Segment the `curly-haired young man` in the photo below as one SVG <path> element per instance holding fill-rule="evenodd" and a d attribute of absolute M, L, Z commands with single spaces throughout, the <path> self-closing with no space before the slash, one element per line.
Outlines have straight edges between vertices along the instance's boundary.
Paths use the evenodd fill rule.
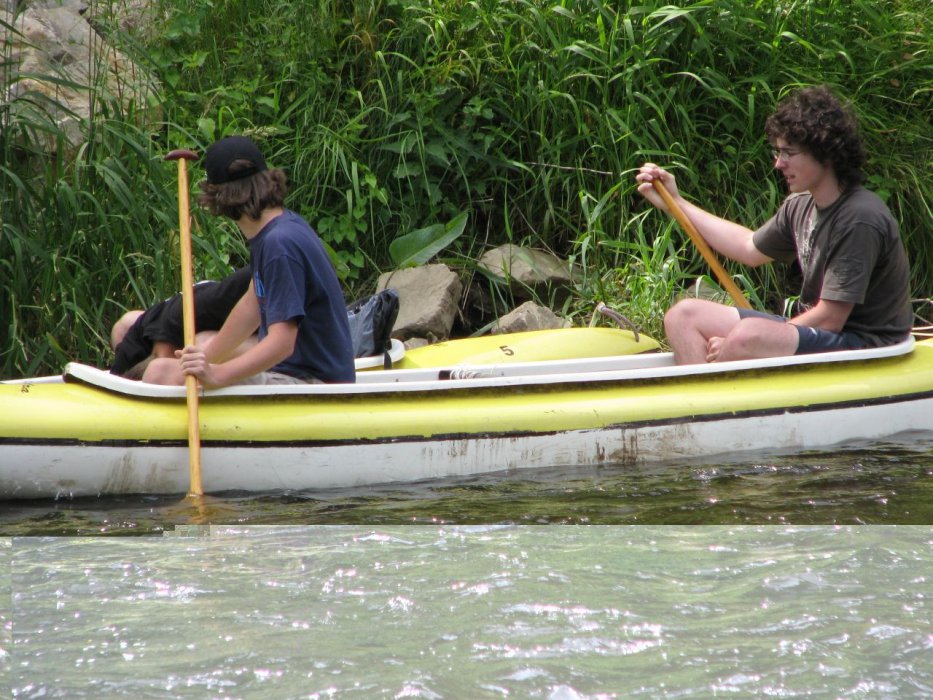
<path fill-rule="evenodd" d="M 189 346 L 176 353 L 177 358 L 152 359 L 143 376 L 144 381 L 165 384 L 183 384 L 185 375 L 194 375 L 208 388 L 237 384 L 270 384 L 355 382 L 355 368 L 345 302 L 337 276 L 320 239 L 304 219 L 283 206 L 288 187 L 283 170 L 269 169 L 259 148 L 244 136 L 229 136 L 209 146 L 205 159 L 206 178 L 198 202 L 213 214 L 232 218 L 248 241 L 252 279 L 246 292 L 233 308 L 217 335 L 205 347 Z M 258 342 L 238 356 L 234 351 L 258 329 Z"/>
<path fill-rule="evenodd" d="M 766 133 L 773 148 L 774 166 L 783 176 L 790 193 L 775 215 L 756 231 L 737 223 L 722 219 L 682 199 L 673 175 L 652 163 L 643 164 L 636 176 L 639 193 L 659 209 L 668 210 L 652 184 L 659 179 L 711 247 L 727 257 L 752 267 L 775 261 L 799 263 L 803 279 L 798 314 L 789 319 L 694 298 L 680 300 L 665 314 L 665 330 L 676 361 L 682 364 L 768 357 L 880 346 L 896 343 L 908 337 L 912 321 L 909 288 L 909 267 L 896 222 L 882 199 L 862 186 L 864 153 L 855 116 L 826 86 L 803 88 L 785 98 L 766 122 Z"/>

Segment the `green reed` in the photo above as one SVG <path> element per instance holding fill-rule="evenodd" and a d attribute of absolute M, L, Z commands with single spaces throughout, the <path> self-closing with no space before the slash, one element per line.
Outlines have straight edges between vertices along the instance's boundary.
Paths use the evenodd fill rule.
<path fill-rule="evenodd" d="M 80 89 L 58 72 L 28 75 L 13 74 L 8 61 L 3 62 L 4 85 L 13 88 L 12 98 L 0 105 L 0 154 L 0 270 L 0 376 L 19 376 L 60 371 L 66 362 L 76 359 L 105 366 L 109 359 L 109 327 L 126 309 L 148 305 L 178 289 L 177 214 L 173 168 L 163 161 L 158 139 L 159 125 L 127 109 L 112 86 L 92 85 L 97 117 L 81 123 L 82 142 L 72 142 L 67 124 L 71 114 L 63 101 L 30 89 L 27 78 L 68 89 Z M 220 262 L 202 241 L 198 268 L 217 274 Z M 4 25 L 8 38 L 14 33 L 13 26 Z M 4 42 L 7 59 L 11 53 L 10 42 Z"/>
<path fill-rule="evenodd" d="M 108 35 L 144 67 L 135 80 L 157 79 L 159 114 L 130 109 L 103 86 L 93 86 L 100 116 L 82 127 L 83 142 L 72 149 L 49 113 L 56 106 L 24 94 L 0 102 L 0 376 L 56 371 L 70 359 L 106 365 L 108 327 L 125 308 L 149 304 L 177 289 L 175 171 L 161 157 L 179 146 L 201 151 L 218 136 L 246 132 L 262 144 L 272 164 L 286 169 L 293 184 L 289 204 L 308 218 L 331 248 L 351 298 L 371 289 L 373 278 L 391 265 L 389 246 L 396 237 L 469 213 L 468 232 L 441 255 L 477 284 L 490 284 L 471 264 L 487 247 L 508 241 L 550 249 L 579 263 L 584 274 L 572 296 L 555 309 L 582 324 L 599 300 L 611 304 L 658 338 L 664 308 L 708 270 L 674 223 L 646 207 L 634 191 L 633 172 L 646 159 L 671 166 L 684 193 L 706 208 L 757 227 L 784 197 L 763 136 L 763 122 L 781 96 L 799 85 L 827 82 L 855 102 L 870 152 L 869 185 L 885 197 L 902 225 L 918 297 L 933 293 L 931 118 L 930 4 L 924 0 L 700 0 L 675 6 L 656 0 L 635 4 L 594 0 L 369 0 L 308 2 L 261 0 L 163 0 L 154 7 L 162 18 L 147 35 L 127 35 L 114 23 Z M 197 276 L 217 276 L 246 254 L 234 227 L 195 212 Z M 779 310 L 788 291 L 786 271 L 727 266 L 756 305 Z M 46 156 L 48 141 L 58 144 L 55 159 Z M 0 77 L 11 69 L 0 59 Z"/>

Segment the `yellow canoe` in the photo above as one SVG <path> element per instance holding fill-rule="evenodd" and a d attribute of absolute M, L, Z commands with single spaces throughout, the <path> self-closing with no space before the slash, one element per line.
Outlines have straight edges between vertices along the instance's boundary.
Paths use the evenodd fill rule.
<path fill-rule="evenodd" d="M 496 356 L 497 347 L 447 348 L 433 366 L 359 372 L 357 384 L 271 387 L 240 386 L 204 392 L 199 403 L 204 487 L 207 492 L 303 490 L 430 479 L 527 468 L 678 460 L 749 451 L 794 451 L 886 437 L 904 431 L 933 430 L 933 339 L 886 348 L 686 367 L 674 365 L 668 352 L 631 353 L 632 347 L 657 347 L 651 339 L 634 340 L 625 330 L 574 329 L 575 356 L 521 361 Z M 40 378 L 0 384 L 0 499 L 137 493 L 183 493 L 188 489 L 187 428 L 184 388 L 135 383 L 90 367 L 72 364 L 62 378 Z M 585 355 L 602 342 L 619 343 L 619 354 Z M 550 332 L 536 340 L 560 354 L 560 333 Z M 494 342 L 526 352 L 504 335 Z"/>

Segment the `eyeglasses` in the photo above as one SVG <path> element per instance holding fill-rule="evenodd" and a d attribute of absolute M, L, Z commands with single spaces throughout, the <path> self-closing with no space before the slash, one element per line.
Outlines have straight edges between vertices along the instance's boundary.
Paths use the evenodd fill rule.
<path fill-rule="evenodd" d="M 780 161 L 789 162 L 791 158 L 801 154 L 803 151 L 798 149 L 780 148 L 775 148 L 771 151 L 774 161 Z"/>

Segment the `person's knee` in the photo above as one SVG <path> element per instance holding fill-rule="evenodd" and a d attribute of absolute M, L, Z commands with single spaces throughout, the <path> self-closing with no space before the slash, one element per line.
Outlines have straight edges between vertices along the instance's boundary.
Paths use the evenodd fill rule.
<path fill-rule="evenodd" d="M 144 371 L 142 378 L 143 382 L 166 385 L 178 385 L 184 383 L 184 376 L 180 369 L 178 361 L 171 358 L 153 358 Z"/>
<path fill-rule="evenodd" d="M 686 325 L 692 325 L 701 312 L 702 306 L 696 299 L 684 299 L 679 301 L 667 310 L 664 317 L 664 325 L 666 330 L 683 327 Z"/>
<path fill-rule="evenodd" d="M 121 343 L 128 331 L 143 313 L 141 310 L 129 310 L 112 326 L 111 333 L 111 349 L 115 350 L 117 346 Z"/>

